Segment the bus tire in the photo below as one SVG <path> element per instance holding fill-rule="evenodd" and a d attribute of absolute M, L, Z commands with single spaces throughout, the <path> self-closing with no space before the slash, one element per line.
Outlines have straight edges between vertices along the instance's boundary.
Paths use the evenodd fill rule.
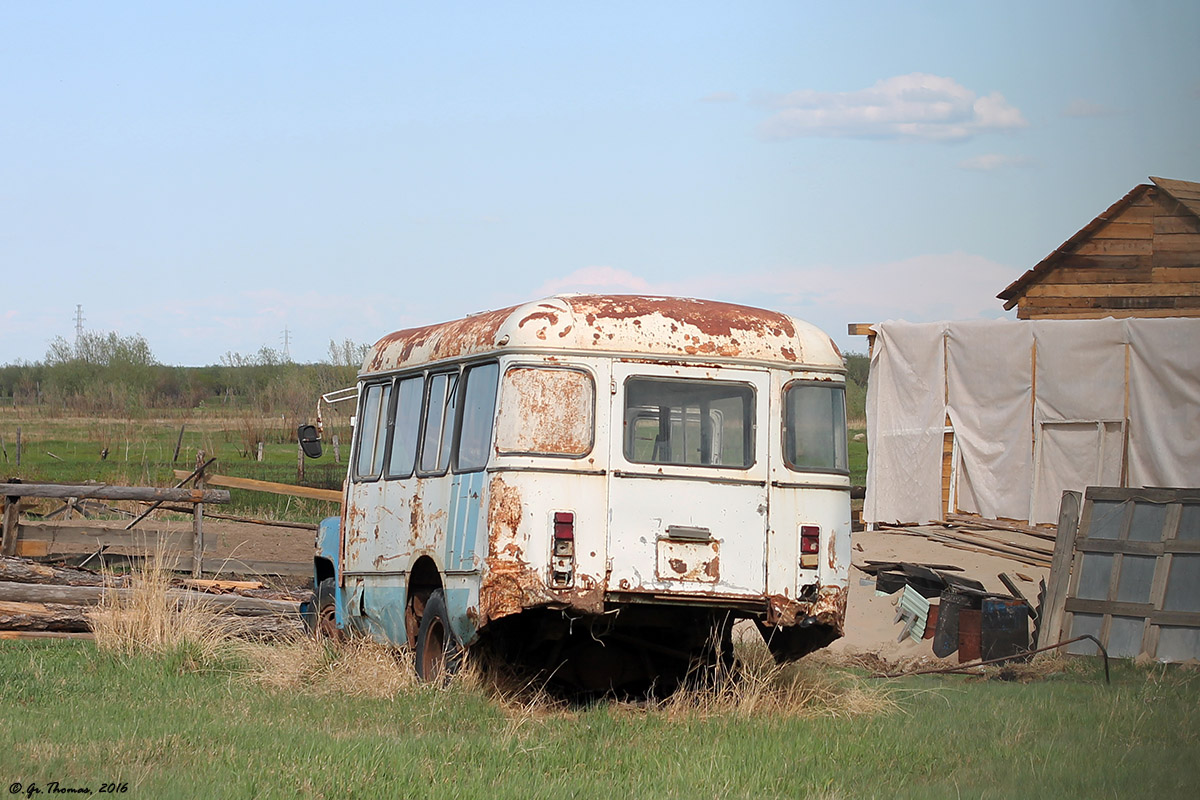
<path fill-rule="evenodd" d="M 454 636 L 448 621 L 449 617 L 443 591 L 439 589 L 431 593 L 425 605 L 418 630 L 415 657 L 417 675 L 424 682 L 447 681 L 458 669 L 461 662 L 461 647 Z"/>
<path fill-rule="evenodd" d="M 326 640 L 339 643 L 343 638 L 343 631 L 337 626 L 336 615 L 336 578 L 330 577 L 321 581 L 317 588 L 316 597 L 316 622 L 314 630 L 315 638 L 319 641 Z"/>

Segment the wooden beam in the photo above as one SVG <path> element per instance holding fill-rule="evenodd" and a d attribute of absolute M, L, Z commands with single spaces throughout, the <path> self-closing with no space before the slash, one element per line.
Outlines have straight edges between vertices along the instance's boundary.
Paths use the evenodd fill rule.
<path fill-rule="evenodd" d="M 848 334 L 851 335 L 874 336 L 876 331 L 871 330 L 873 323 L 848 323 Z"/>
<path fill-rule="evenodd" d="M 179 488 L 113 486 L 102 484 L 86 484 L 80 485 L 60 484 L 5 483 L 0 485 L 0 494 L 12 497 L 75 498 L 86 499 L 127 500 L 220 503 L 228 503 L 230 498 L 229 491 L 211 490 L 203 491 Z"/>
<path fill-rule="evenodd" d="M 343 496 L 341 491 L 330 490 L 262 481 L 238 477 L 214 475 L 206 477 L 206 482 L 211 485 L 237 489 L 241 489 L 341 503 Z M 176 470 L 174 474 L 178 477 L 187 476 L 186 472 Z"/>
<path fill-rule="evenodd" d="M 191 531 L 177 531 L 173 532 L 137 530 L 129 531 L 97 527 L 80 527 L 51 524 L 26 523 L 19 525 L 19 536 L 20 540 L 47 542 L 53 545 L 85 545 L 90 548 L 117 546 L 155 547 L 160 545 L 166 549 L 180 550 L 190 545 L 192 540 Z"/>
<path fill-rule="evenodd" d="M 1105 297 L 1109 296 L 1134 297 L 1184 297 L 1200 295 L 1200 282 L 1160 282 L 1158 283 L 1125 283 L 1121 284 L 1101 283 L 1086 284 L 1082 283 L 1058 284 L 1041 283 L 1030 287 L 1027 293 L 1030 297 Z"/>
<path fill-rule="evenodd" d="M 1081 493 L 1074 491 L 1064 491 L 1060 503 L 1056 540 L 1042 610 L 1042 621 L 1039 627 L 1038 647 L 1059 641 L 1065 610 L 1065 606 L 1082 501 Z"/>
<path fill-rule="evenodd" d="M 19 496 L 8 495 L 6 499 L 3 516 L 2 531 L 0 535 L 0 555 L 10 556 L 15 554 L 18 536 L 19 518 Z"/>
<path fill-rule="evenodd" d="M 29 584 L 0 581 L 0 602 L 29 603 L 44 603 L 66 605 L 98 605 L 102 600 L 126 602 L 134 599 L 141 590 L 106 587 L 68 586 Z M 165 593 L 168 599 L 177 603 L 192 602 L 204 605 L 214 609 L 249 616 L 274 614 L 293 615 L 298 613 L 299 603 L 290 601 L 271 600 L 230 595 L 214 595 L 198 592 L 170 589 Z"/>

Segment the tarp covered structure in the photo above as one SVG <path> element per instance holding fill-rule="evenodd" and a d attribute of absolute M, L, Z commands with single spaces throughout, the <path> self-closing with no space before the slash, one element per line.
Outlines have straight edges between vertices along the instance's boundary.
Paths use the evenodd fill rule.
<path fill-rule="evenodd" d="M 1094 320 L 980 321 L 937 323 L 886 322 L 876 325 L 867 398 L 869 457 L 863 519 L 867 522 L 923 523 L 944 518 L 947 510 L 1047 524 L 1056 520 L 1060 492 L 1095 485 L 1138 487 L 1200 487 L 1200 318 L 1110 319 Z M 943 495 L 943 451 L 947 430 L 954 431 L 950 509 Z"/>

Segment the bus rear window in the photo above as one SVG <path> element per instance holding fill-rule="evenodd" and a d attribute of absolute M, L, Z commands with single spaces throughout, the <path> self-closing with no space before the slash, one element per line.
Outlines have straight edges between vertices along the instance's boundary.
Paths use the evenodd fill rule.
<path fill-rule="evenodd" d="M 786 385 L 784 393 L 783 447 L 785 463 L 795 471 L 848 472 L 846 433 L 845 390 L 844 385 L 821 382 L 797 382 Z"/>
<path fill-rule="evenodd" d="M 754 438 L 755 400 L 753 387 L 742 383 L 669 379 L 631 378 L 626 384 L 624 418 L 624 455 L 632 463 L 663 464 L 745 469 L 754 465 Z"/>
<path fill-rule="evenodd" d="M 497 424 L 497 451 L 506 454 L 518 454 L 581 457 L 591 451 L 593 445 L 595 392 L 591 376 L 582 370 L 563 367 L 513 367 L 506 371 L 502 391 L 501 404 Z"/>

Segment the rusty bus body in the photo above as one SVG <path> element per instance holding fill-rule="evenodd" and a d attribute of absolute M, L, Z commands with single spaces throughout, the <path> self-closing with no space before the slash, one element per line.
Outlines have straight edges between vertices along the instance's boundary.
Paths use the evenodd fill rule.
<path fill-rule="evenodd" d="M 419 672 L 430 677 L 461 647 L 482 647 L 552 674 L 569 685 L 592 690 L 677 682 L 696 658 L 729 658 L 729 626 L 738 618 L 754 620 L 778 660 L 795 659 L 841 636 L 847 597 L 850 513 L 842 358 L 830 338 L 811 325 L 779 313 L 716 302 L 666 297 L 565 295 L 386 336 L 370 349 L 359 377 L 355 433 L 342 519 L 324 522 L 317 537 L 316 579 L 327 624 L 416 648 Z"/>

